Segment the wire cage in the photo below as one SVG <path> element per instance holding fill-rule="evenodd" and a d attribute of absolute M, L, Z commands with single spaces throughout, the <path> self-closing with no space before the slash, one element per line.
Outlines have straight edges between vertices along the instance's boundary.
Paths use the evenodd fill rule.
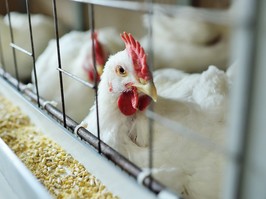
<path fill-rule="evenodd" d="M 52 102 L 44 98 L 40 92 L 39 77 L 36 66 L 36 62 L 40 53 L 36 51 L 36 43 L 34 37 L 32 23 L 32 13 L 40 12 L 34 2 L 26 0 L 22 10 L 26 12 L 28 26 L 27 45 L 17 43 L 11 12 L 11 1 L 7 0 L 4 3 L 9 28 L 8 35 L 0 29 L 0 63 L 1 81 L 5 82 L 16 92 L 52 119 L 72 135 L 71 139 L 76 139 L 86 145 L 91 146 L 103 157 L 111 161 L 134 179 L 153 193 L 151 197 L 166 198 L 189 198 L 185 192 L 179 193 L 173 191 L 158 179 L 154 178 L 153 172 L 155 153 L 153 149 L 153 123 L 159 123 L 174 132 L 195 143 L 204 150 L 212 151 L 218 156 L 222 156 L 226 161 L 223 174 L 224 178 L 221 182 L 222 194 L 218 198 L 262 198 L 266 195 L 264 187 L 266 179 L 266 161 L 261 157 L 261 153 L 265 147 L 265 124 L 262 119 L 265 115 L 265 93 L 263 88 L 266 71 L 263 65 L 266 62 L 262 53 L 265 47 L 263 36 L 265 32 L 265 11 L 266 5 L 265 1 L 250 1 L 246 0 L 238 1 L 172 1 L 143 1 L 91 0 L 52 0 L 49 4 L 45 14 L 51 14 L 53 19 L 53 27 L 56 49 L 55 53 L 58 65 L 54 69 L 58 78 L 60 106 L 55 107 Z M 71 4 L 70 14 L 75 14 L 72 20 L 76 19 L 72 25 L 72 29 L 89 30 L 88 35 L 92 37 L 98 29 L 107 25 L 116 26 L 121 32 L 125 30 L 139 37 L 147 34 L 146 47 L 148 58 L 148 64 L 151 70 L 155 72 L 157 60 L 153 40 L 156 35 L 153 20 L 158 13 L 162 13 L 167 16 L 188 16 L 198 20 L 225 27 L 230 30 L 230 36 L 228 48 L 225 48 L 227 59 L 223 59 L 224 66 L 222 66 L 223 71 L 236 60 L 238 67 L 235 74 L 228 107 L 217 111 L 224 111 L 228 121 L 226 125 L 227 133 L 224 145 L 219 145 L 196 132 L 188 127 L 157 114 L 153 110 L 153 105 L 146 112 L 149 119 L 149 149 L 147 155 L 148 169 L 144 169 L 133 163 L 102 140 L 100 132 L 101 118 L 98 111 L 98 84 L 96 78 L 90 83 L 80 77 L 73 72 L 66 70 L 62 57 L 61 22 L 70 22 L 63 16 L 65 5 Z M 65 100 L 66 94 L 64 89 L 66 79 L 73 84 L 78 84 L 92 91 L 96 106 L 96 112 L 97 132 L 90 132 L 69 115 L 68 104 Z M 31 79 L 23 79 L 21 75 L 20 54 L 27 58 L 32 69 L 31 78 L 35 85 L 27 86 Z M 11 76 L 8 71 L 7 58 L 5 48 L 9 48 L 12 55 L 13 71 Z M 94 75 L 97 73 L 95 49 L 96 44 L 92 41 L 92 55 Z M 142 20 L 139 16 L 146 15 L 146 28 L 138 27 Z M 8 36 L 10 40 L 9 47 L 3 45 Z M 220 36 L 212 40 L 208 45 L 221 40 Z M 113 14 L 104 21 L 102 17 L 111 13 Z M 189 10 L 186 5 L 194 6 Z M 81 105 L 77 103 L 74 108 Z"/>

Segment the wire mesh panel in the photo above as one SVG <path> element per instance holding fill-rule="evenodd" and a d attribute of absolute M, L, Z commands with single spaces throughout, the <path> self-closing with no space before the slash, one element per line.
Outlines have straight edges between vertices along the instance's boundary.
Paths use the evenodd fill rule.
<path fill-rule="evenodd" d="M 82 22 L 86 31 L 62 31 L 58 12 L 63 12 L 55 0 L 51 0 L 53 24 L 54 39 L 47 43 L 47 47 L 38 58 L 35 52 L 36 44 L 29 2 L 25 1 L 27 13 L 28 34 L 31 50 L 17 44 L 13 32 L 14 26 L 8 0 L 6 0 L 7 15 L 13 66 L 15 72 L 12 78 L 7 72 L 6 59 L 3 42 L 5 35 L 0 29 L 2 77 L 44 111 L 49 113 L 59 123 L 86 143 L 92 146 L 103 156 L 112 161 L 135 179 L 140 184 L 150 189 L 159 197 L 202 198 L 232 198 L 243 196 L 247 184 L 245 180 L 249 174 L 244 164 L 247 160 L 243 149 L 249 145 L 243 133 L 245 126 L 244 121 L 250 112 L 239 110 L 252 101 L 252 95 L 239 103 L 231 103 L 231 95 L 236 99 L 243 99 L 244 93 L 248 95 L 252 80 L 248 74 L 252 74 L 251 61 L 246 64 L 244 72 L 238 74 L 240 64 L 235 59 L 245 60 L 244 52 L 237 54 L 232 46 L 232 31 L 240 41 L 236 46 L 244 45 L 243 50 L 253 45 L 255 31 L 251 28 L 255 23 L 255 14 L 259 4 L 236 1 L 217 1 L 211 6 L 223 8 L 222 10 L 191 7 L 185 4 L 201 7 L 210 7 L 210 1 L 113 1 L 76 0 L 71 3 L 81 5 L 82 16 L 88 19 L 88 24 Z M 27 86 L 21 82 L 21 67 L 17 58 L 16 52 L 24 53 L 32 59 L 30 76 L 33 86 Z M 101 11 L 113 13 L 107 20 L 109 24 L 101 24 L 102 17 L 107 15 Z M 243 84 L 233 91 L 236 75 Z M 240 139 L 232 139 L 233 144 L 239 147 L 228 147 L 228 139 L 238 137 Z M 228 164 L 230 176 L 225 178 Z M 235 14 L 236 9 L 240 9 L 243 13 Z M 231 114 L 235 123 L 231 126 Z"/>

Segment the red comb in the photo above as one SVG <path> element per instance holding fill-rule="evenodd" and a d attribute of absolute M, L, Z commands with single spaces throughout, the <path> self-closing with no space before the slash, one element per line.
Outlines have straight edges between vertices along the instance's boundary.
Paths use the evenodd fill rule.
<path fill-rule="evenodd" d="M 138 77 L 144 79 L 144 80 L 148 80 L 151 79 L 151 75 L 148 68 L 146 60 L 146 55 L 144 49 L 143 49 L 138 41 L 136 41 L 130 33 L 123 32 L 121 35 L 122 40 L 125 42 L 125 45 L 128 53 L 131 57 L 133 62 L 135 71 Z"/>
<path fill-rule="evenodd" d="M 96 59 L 97 64 L 102 65 L 104 65 L 106 60 L 105 59 L 105 55 L 102 45 L 99 41 L 98 38 L 98 34 L 97 32 L 93 32 L 92 37 L 94 42 L 94 46 Z"/>
<path fill-rule="evenodd" d="M 94 44 L 94 48 L 96 65 L 100 65 L 104 66 L 107 57 L 104 51 L 101 43 L 99 42 L 98 37 L 98 32 L 94 32 L 91 34 L 91 38 Z M 89 54 L 90 50 L 87 55 L 86 55 L 82 65 L 83 69 L 87 72 L 89 80 L 92 81 L 94 81 L 95 78 L 94 65 L 92 62 L 91 58 L 92 58 L 90 52 Z M 97 72 L 97 81 L 101 80 L 100 79 L 100 76 Z"/>

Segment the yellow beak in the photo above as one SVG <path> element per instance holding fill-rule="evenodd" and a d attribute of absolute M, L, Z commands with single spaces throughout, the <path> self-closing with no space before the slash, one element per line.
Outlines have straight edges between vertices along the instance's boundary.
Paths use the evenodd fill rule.
<path fill-rule="evenodd" d="M 96 67 L 98 75 L 101 76 L 103 72 L 104 65 L 97 65 Z"/>
<path fill-rule="evenodd" d="M 157 100 L 157 91 L 155 86 L 152 80 L 150 81 L 149 81 L 145 83 L 136 83 L 132 86 L 135 86 L 138 90 L 151 97 L 155 103 Z"/>

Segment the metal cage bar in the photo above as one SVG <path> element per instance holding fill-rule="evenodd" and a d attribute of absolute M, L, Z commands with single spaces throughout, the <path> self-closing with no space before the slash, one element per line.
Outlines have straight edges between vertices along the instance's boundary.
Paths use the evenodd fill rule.
<path fill-rule="evenodd" d="M 94 37 L 95 28 L 94 13 L 94 6 L 93 4 L 89 4 L 89 23 L 91 32 L 92 48 L 92 53 L 94 72 L 94 87 L 93 87 L 95 92 L 95 96 L 96 114 L 97 131 L 98 143 L 98 152 L 101 153 L 101 147 L 100 126 L 99 112 L 98 97 L 98 89 L 97 74 L 96 57 L 95 48 L 95 44 L 93 39 Z"/>
<path fill-rule="evenodd" d="M 2 39 L 1 28 L 0 31 L 0 56 L 1 62 L 0 63 L 3 69 L 3 74 L 4 74 L 6 70 L 5 63 L 5 59 L 3 54 Z"/>
<path fill-rule="evenodd" d="M 198 17 L 205 21 L 220 24 L 224 24 L 231 25 L 232 23 L 232 17 L 231 13 L 228 12 L 228 10 L 209 9 L 203 8 L 194 8 L 193 11 L 187 9 L 183 6 L 178 4 L 174 6 L 161 3 L 153 3 L 153 10 L 155 11 L 159 11 L 169 15 L 186 15 Z M 125 10 L 136 11 L 149 14 L 148 13 L 150 12 L 150 8 L 146 1 L 131 1 L 113 0 L 69 0 L 71 1 L 79 2 L 82 3 L 87 4 L 93 4 L 98 6 L 102 6 L 106 7 L 123 9 Z"/>
<path fill-rule="evenodd" d="M 265 149 L 265 144 L 266 139 L 265 134 L 265 123 L 262 118 L 265 118 L 265 88 L 262 86 L 265 85 L 265 56 L 261 53 L 265 51 L 265 18 L 266 20 L 265 10 L 266 6 L 265 1 L 243 1 L 237 1 L 237 9 L 242 12 L 236 12 L 237 18 L 242 19 L 236 27 L 233 45 L 233 53 L 239 58 L 238 63 L 241 67 L 233 93 L 233 97 L 231 105 L 232 109 L 231 117 L 232 121 L 231 123 L 229 145 L 232 154 L 236 154 L 236 158 L 229 161 L 227 176 L 227 180 L 225 183 L 225 198 L 231 199 L 236 198 L 263 198 L 266 194 L 265 190 L 266 168 L 265 159 L 260 157 Z"/>
<path fill-rule="evenodd" d="M 56 39 L 57 50 L 58 62 L 58 68 L 60 69 L 62 68 L 61 63 L 60 50 L 59 35 L 58 24 L 57 11 L 56 0 L 52 0 L 53 5 L 54 23 Z M 59 76 L 60 88 L 61 100 L 62 104 L 63 120 L 63 124 L 66 129 L 66 113 L 65 108 L 64 91 L 63 80 L 63 76 L 61 71 L 59 71 Z"/>
<path fill-rule="evenodd" d="M 39 94 L 38 85 L 38 80 L 36 72 L 36 64 L 35 51 L 33 39 L 32 25 L 31 20 L 31 16 L 29 8 L 29 4 L 28 0 L 26 0 L 26 7 L 28 18 L 29 29 L 30 33 L 31 49 L 32 53 L 31 53 L 33 64 L 33 71 L 35 82 L 35 86 L 37 97 L 37 104 L 39 108 L 40 106 Z"/>
<path fill-rule="evenodd" d="M 153 71 L 153 62 L 154 58 L 153 53 L 153 29 L 152 22 L 153 12 L 153 8 L 154 0 L 147 0 L 146 2 L 149 8 L 148 13 L 148 25 L 149 23 L 148 30 L 148 39 L 149 37 L 148 46 L 148 54 L 149 54 L 148 58 L 148 62 L 150 70 Z M 154 136 L 153 137 L 154 125 L 153 120 L 149 118 L 149 156 L 147 157 L 149 160 L 149 165 L 150 175 L 152 178 L 152 171 L 154 163 L 154 159 L 153 152 L 154 152 L 153 148 L 153 144 Z M 152 102 L 149 108 L 150 111 L 154 110 L 153 109 L 153 102 Z M 152 181 L 150 181 L 150 188 L 152 185 Z"/>

